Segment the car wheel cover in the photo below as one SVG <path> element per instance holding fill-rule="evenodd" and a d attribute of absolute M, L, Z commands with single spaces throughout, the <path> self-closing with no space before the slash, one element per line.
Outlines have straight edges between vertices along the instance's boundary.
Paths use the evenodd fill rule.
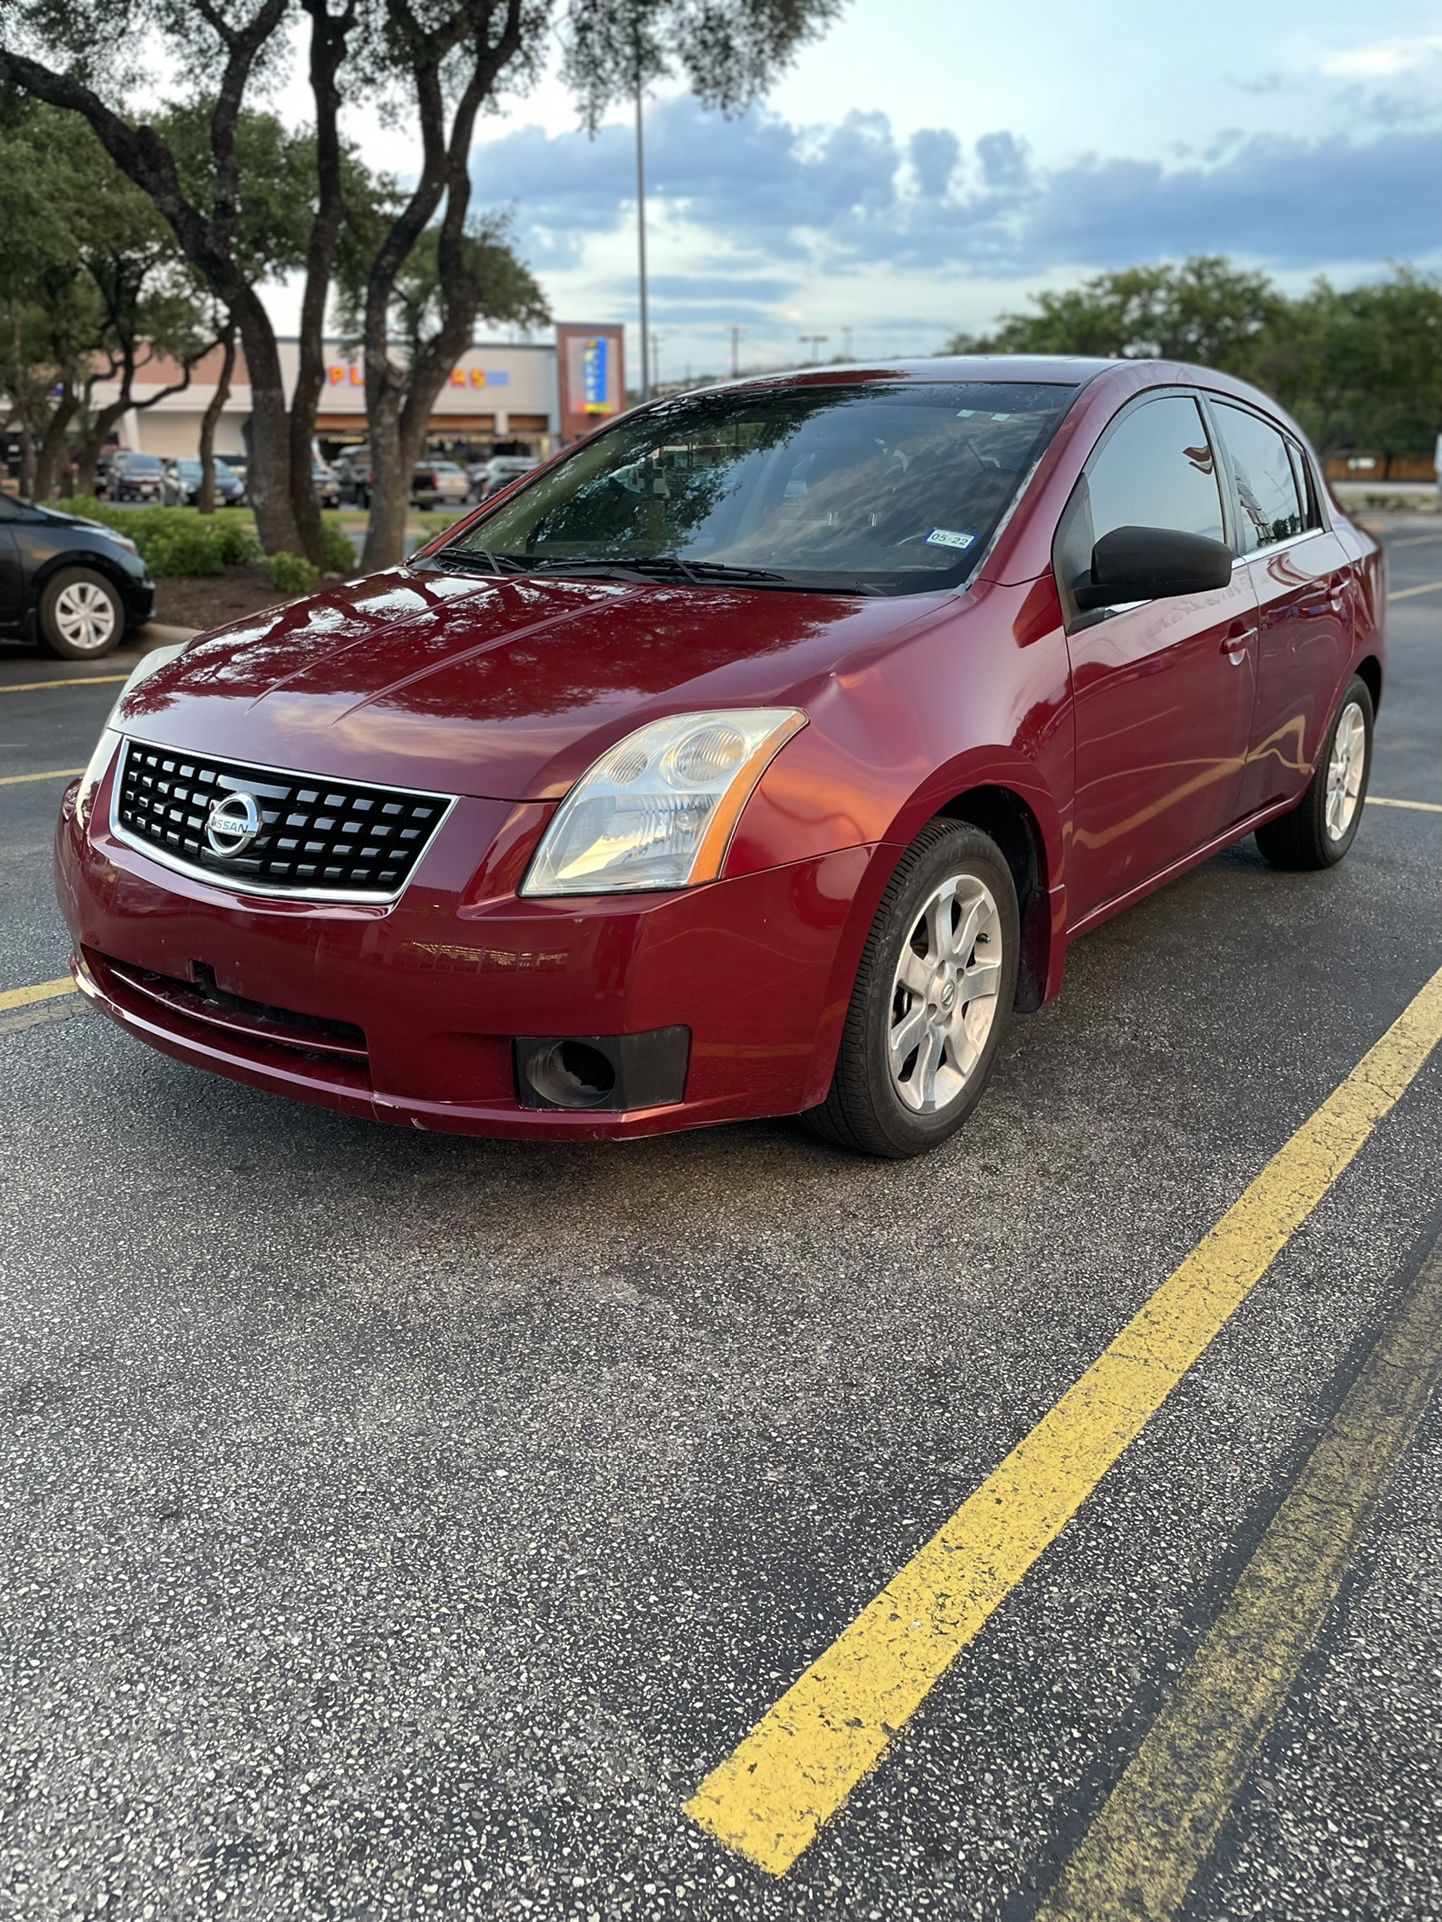
<path fill-rule="evenodd" d="M 81 580 L 68 583 L 56 596 L 52 612 L 57 631 L 66 644 L 79 651 L 88 652 L 103 649 L 113 637 L 117 623 L 115 607 L 108 593 L 94 582 Z"/>
<path fill-rule="evenodd" d="M 1325 804 L 1325 825 L 1328 838 L 1335 843 L 1346 835 L 1356 815 L 1366 768 L 1367 746 L 1365 720 L 1359 702 L 1349 701 L 1343 709 L 1334 732 L 1327 774 Z"/>
<path fill-rule="evenodd" d="M 888 1014 L 887 1061 L 894 1091 L 905 1107 L 915 1114 L 934 1115 L 950 1107 L 962 1094 L 981 1059 L 996 1016 L 1003 969 L 1002 919 L 995 899 L 986 884 L 971 874 L 956 874 L 935 887 L 908 929 L 894 973 Z"/>

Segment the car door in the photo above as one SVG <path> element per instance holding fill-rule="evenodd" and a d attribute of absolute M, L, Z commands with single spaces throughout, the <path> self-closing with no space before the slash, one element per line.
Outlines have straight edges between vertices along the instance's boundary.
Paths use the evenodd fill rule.
<path fill-rule="evenodd" d="M 14 628 L 20 623 L 23 603 L 23 568 L 20 547 L 14 532 L 16 510 L 7 498 L 0 494 L 0 628 Z"/>
<path fill-rule="evenodd" d="M 1324 520 L 1321 488 L 1304 447 L 1254 408 L 1212 395 L 1207 403 L 1223 451 L 1235 508 L 1236 541 L 1258 606 L 1257 687 L 1248 753 L 1239 799 L 1244 815 L 1299 793 L 1309 777 L 1349 655 L 1356 585 L 1348 551 Z"/>
<path fill-rule="evenodd" d="M 1067 888 L 1074 921 L 1117 899 L 1215 838 L 1235 819 L 1254 699 L 1256 604 L 1244 568 L 1222 589 L 1084 613 L 1077 610 L 1071 585 L 1089 570 L 1093 543 L 1118 527 L 1152 525 L 1224 541 L 1229 523 L 1220 465 L 1197 395 L 1188 390 L 1170 390 L 1134 399 L 1108 427 L 1088 461 L 1060 521 L 1053 551 L 1071 658 L 1076 746 L 1076 777 Z"/>

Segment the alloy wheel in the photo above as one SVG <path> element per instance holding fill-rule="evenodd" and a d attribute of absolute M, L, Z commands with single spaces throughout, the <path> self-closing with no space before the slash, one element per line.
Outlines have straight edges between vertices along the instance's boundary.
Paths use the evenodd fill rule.
<path fill-rule="evenodd" d="M 906 939 L 894 974 L 887 1041 L 889 1070 L 897 1096 L 917 1114 L 937 1114 L 960 1096 L 984 1051 L 996 1015 L 1002 972 L 1002 924 L 996 901 L 987 886 L 972 874 L 955 874 L 942 882 L 925 902 Z"/>
<path fill-rule="evenodd" d="M 1357 811 L 1366 765 L 1367 743 L 1365 719 L 1358 703 L 1352 700 L 1343 709 L 1335 729 L 1327 775 L 1325 803 L 1325 824 L 1329 839 L 1339 841 L 1346 834 Z"/>

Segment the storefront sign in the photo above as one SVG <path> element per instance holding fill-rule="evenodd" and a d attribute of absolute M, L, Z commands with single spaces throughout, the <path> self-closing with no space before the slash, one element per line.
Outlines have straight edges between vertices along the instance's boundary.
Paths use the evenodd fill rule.
<path fill-rule="evenodd" d="M 449 378 L 451 387 L 479 389 L 510 386 L 511 380 L 510 370 L 488 370 L 480 368 L 464 368 L 459 366 L 452 369 Z M 328 382 L 332 387 L 344 384 L 359 388 L 365 387 L 363 369 L 356 364 L 331 363 L 327 369 Z"/>

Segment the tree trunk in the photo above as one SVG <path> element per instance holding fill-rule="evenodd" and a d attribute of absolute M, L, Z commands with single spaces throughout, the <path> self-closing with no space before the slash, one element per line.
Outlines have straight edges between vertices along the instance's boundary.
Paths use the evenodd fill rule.
<path fill-rule="evenodd" d="M 375 367 L 368 351 L 366 369 L 367 416 L 373 475 L 369 517 L 360 565 L 364 574 L 397 564 L 403 558 L 406 520 L 409 512 L 411 489 L 411 463 L 404 463 L 401 430 L 401 392 L 399 379 L 387 360 L 380 368 Z"/>
<path fill-rule="evenodd" d="M 36 464 L 34 437 L 28 417 L 22 414 L 19 425 L 20 455 L 19 494 L 22 499 L 33 499 Z"/>
<path fill-rule="evenodd" d="M 55 404 L 41 440 L 38 452 L 34 486 L 36 499 L 50 499 L 59 493 L 58 479 L 62 461 L 68 474 L 68 462 L 64 462 L 67 430 L 78 408 L 78 399 L 68 378 L 62 384 L 61 393 Z"/>
<path fill-rule="evenodd" d="M 236 328 L 233 320 L 227 322 L 223 335 L 223 359 L 215 390 L 203 413 L 200 433 L 199 454 L 201 465 L 201 484 L 198 509 L 202 515 L 212 515 L 215 508 L 214 443 L 219 419 L 229 395 L 236 354 Z"/>
<path fill-rule="evenodd" d="M 353 5 L 340 16 L 331 14 L 326 0 L 302 0 L 311 20 L 308 68 L 315 113 L 318 196 L 308 244 L 300 320 L 297 377 L 290 404 L 290 502 L 304 545 L 301 550 L 315 564 L 324 566 L 324 538 L 320 506 L 313 479 L 313 446 L 316 414 L 325 379 L 324 328 L 326 306 L 344 214 L 342 153 L 339 129 L 340 93 L 337 81 L 356 13 Z"/>
<path fill-rule="evenodd" d="M 276 336 L 267 314 L 257 295 L 250 291 L 236 316 L 249 367 L 252 393 L 251 447 L 246 481 L 261 543 L 267 554 L 285 551 L 299 554 L 304 551 L 302 534 L 293 511 L 290 490 L 290 425 Z"/>
<path fill-rule="evenodd" d="M 77 494 L 87 496 L 93 494 L 98 463 L 111 430 L 129 409 L 130 402 L 127 390 L 123 388 L 120 397 L 96 411 L 78 449 L 75 488 Z"/>

